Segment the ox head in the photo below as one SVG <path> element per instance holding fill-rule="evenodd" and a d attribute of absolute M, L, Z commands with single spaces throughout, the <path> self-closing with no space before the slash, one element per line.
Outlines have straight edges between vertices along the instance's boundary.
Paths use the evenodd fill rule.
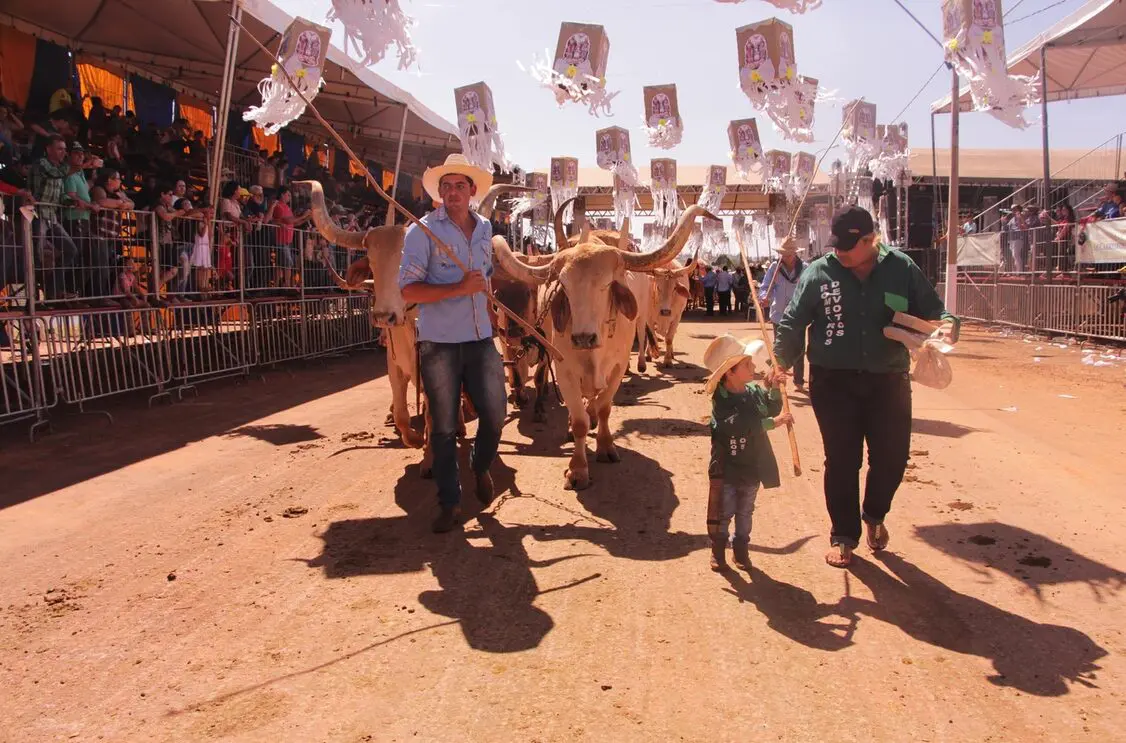
<path fill-rule="evenodd" d="M 690 295 L 688 283 L 688 278 L 696 269 L 697 261 L 693 260 L 687 266 L 683 267 L 676 261 L 672 261 L 669 268 L 653 270 L 653 282 L 659 315 L 664 317 L 668 317 L 674 314 L 674 305 L 678 304 L 682 309 Z"/>
<path fill-rule="evenodd" d="M 626 271 L 651 273 L 670 261 L 682 250 L 690 235 L 693 222 L 698 215 L 711 216 L 701 206 L 693 205 L 684 212 L 676 228 L 663 246 L 652 253 L 644 254 L 631 252 L 628 248 L 629 233 L 628 222 L 622 228 L 618 245 L 610 245 L 592 236 L 588 227 L 584 227 L 574 247 L 558 252 L 545 265 L 532 265 L 511 252 L 504 240 L 494 237 L 494 253 L 501 267 L 513 277 L 528 283 L 543 283 L 557 278 L 562 289 L 553 299 L 551 307 L 552 322 L 557 333 L 562 334 L 569 328 L 571 345 L 578 350 L 591 350 L 599 348 L 609 327 L 609 320 L 619 312 L 632 321 L 636 317 L 638 303 L 626 282 Z"/>

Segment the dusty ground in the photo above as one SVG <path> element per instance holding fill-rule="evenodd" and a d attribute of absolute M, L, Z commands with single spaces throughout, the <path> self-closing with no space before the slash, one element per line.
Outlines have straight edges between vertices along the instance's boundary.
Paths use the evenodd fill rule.
<path fill-rule="evenodd" d="M 463 534 L 431 535 L 432 485 L 417 478 L 417 454 L 388 441 L 383 419 L 390 400 L 381 355 L 375 352 L 268 374 L 265 382 L 215 383 L 181 404 L 149 410 L 134 400 L 117 404 L 114 427 L 97 418 L 60 419 L 54 435 L 30 447 L 17 426 L 2 433 L 0 503 L 0 739 L 7 741 L 373 741 L 442 740 L 933 741 L 1118 740 L 1126 720 L 1126 610 L 1122 603 L 1126 504 L 1124 361 L 1108 367 L 1083 366 L 1078 348 L 972 330 L 954 358 L 956 382 L 943 393 L 916 387 L 913 465 L 890 518 L 891 550 L 879 559 L 862 550 L 847 574 L 823 565 L 827 525 L 821 494 L 819 435 L 810 409 L 798 397 L 796 415 L 805 474 L 761 495 L 755 520 L 753 574 L 708 572 L 704 521 L 707 442 L 700 362 L 704 345 L 727 325 L 694 321 L 681 326 L 681 369 L 636 378 L 623 388 L 612 421 L 620 432 L 621 465 L 593 465 L 594 487 L 578 495 L 561 490 L 565 451 L 562 414 L 541 428 L 524 415 L 508 424 L 495 477 L 506 493 L 488 515 L 472 517 Z M 772 434 L 784 473 L 791 462 L 784 434 Z"/>

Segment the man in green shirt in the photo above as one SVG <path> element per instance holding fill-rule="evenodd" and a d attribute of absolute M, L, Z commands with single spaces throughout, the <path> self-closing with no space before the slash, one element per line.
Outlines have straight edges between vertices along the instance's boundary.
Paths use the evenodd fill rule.
<path fill-rule="evenodd" d="M 49 299 L 57 299 L 74 290 L 74 276 L 66 267 L 75 265 L 78 255 L 76 246 L 60 220 L 60 206 L 65 200 L 65 181 L 71 170 L 67 160 L 67 146 L 62 136 L 55 134 L 48 137 L 44 156 L 34 164 L 29 172 L 28 186 L 36 203 L 37 218 L 34 225 L 34 231 L 38 238 L 38 257 L 41 266 L 53 266 L 40 271 L 44 278 L 45 290 Z M 46 257 L 48 246 L 54 249 L 50 262 Z"/>
<path fill-rule="evenodd" d="M 775 353 L 782 368 L 789 369 L 802 356 L 809 328 L 810 398 L 827 453 L 823 485 L 832 526 L 827 563 L 835 567 L 847 567 L 861 536 L 861 521 L 867 524 L 867 544 L 873 551 L 885 548 L 890 537 L 883 523 L 904 473 L 909 456 L 911 425 L 910 355 L 904 346 L 883 336 L 896 310 L 928 320 L 948 320 L 947 342 L 956 341 L 958 324 L 914 262 L 907 255 L 878 243 L 873 218 L 865 209 L 853 206 L 836 213 L 832 222 L 831 252 L 809 264 L 776 330 Z M 868 446 L 869 469 L 862 506 L 860 502 L 859 477 L 865 441 Z"/>

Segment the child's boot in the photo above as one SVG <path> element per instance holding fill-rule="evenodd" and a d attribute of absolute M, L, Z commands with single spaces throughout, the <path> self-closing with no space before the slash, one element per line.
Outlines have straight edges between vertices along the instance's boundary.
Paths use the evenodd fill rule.
<path fill-rule="evenodd" d="M 751 569 L 751 562 L 749 554 L 749 542 L 739 542 L 737 541 L 733 543 L 733 555 L 735 564 L 739 567 L 749 572 Z"/>
<path fill-rule="evenodd" d="M 728 567 L 725 556 L 726 546 L 726 540 L 716 540 L 712 542 L 712 548 L 710 566 L 713 571 L 718 572 L 725 571 Z"/>

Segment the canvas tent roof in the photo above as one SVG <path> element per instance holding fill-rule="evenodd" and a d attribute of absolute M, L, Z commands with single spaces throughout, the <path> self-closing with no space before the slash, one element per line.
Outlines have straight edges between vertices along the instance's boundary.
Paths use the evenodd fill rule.
<path fill-rule="evenodd" d="M 112 63 L 120 69 L 147 77 L 209 103 L 217 104 L 223 70 L 231 4 L 212 0 L 165 0 L 146 4 L 125 0 L 67 0 L 63 3 L 40 0 L 5 0 L 0 22 L 71 48 L 81 61 Z M 333 46 L 329 52 L 324 85 L 316 100 L 317 108 L 361 155 L 388 165 L 395 160 L 404 106 L 410 111 L 404 140 L 403 171 L 417 173 L 460 148 L 456 128 L 407 93 Z M 243 35 L 239 41 L 231 107 L 242 109 L 258 101 L 257 83 L 268 75 L 273 60 Z M 275 49 L 292 17 L 267 0 L 244 3 L 243 25 L 268 48 Z M 307 111 L 291 128 L 323 141 L 328 136 Z"/>
<path fill-rule="evenodd" d="M 1040 49 L 1045 47 L 1048 85 L 1047 97 L 1049 101 L 1070 100 L 1126 94 L 1126 3 L 1121 0 L 1090 0 L 1083 7 L 1031 40 L 1009 56 L 1008 65 L 1011 74 L 1033 76 L 1039 72 L 1041 63 Z M 959 100 L 960 111 L 973 111 L 968 85 L 961 90 Z M 932 113 L 950 113 L 950 94 L 932 104 Z"/>

